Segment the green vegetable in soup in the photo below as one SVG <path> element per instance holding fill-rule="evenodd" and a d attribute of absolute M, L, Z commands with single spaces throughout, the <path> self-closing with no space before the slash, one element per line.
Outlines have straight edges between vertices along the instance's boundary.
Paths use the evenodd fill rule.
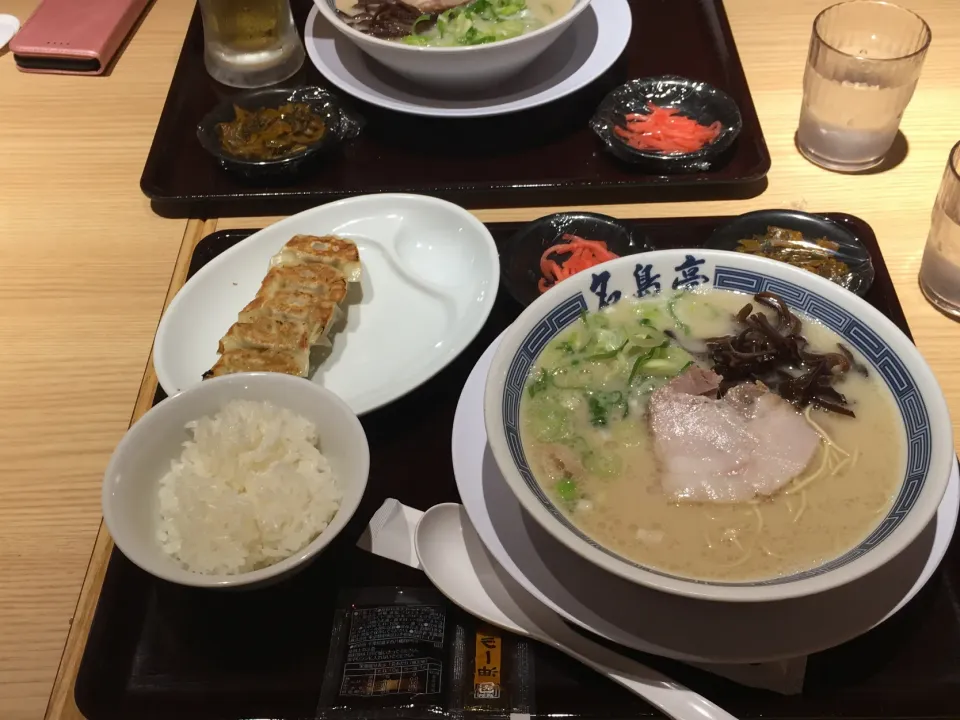
<path fill-rule="evenodd" d="M 429 25 L 430 16 L 425 16 L 417 20 L 411 34 L 402 38 L 402 42 L 413 45 L 443 47 L 480 45 L 514 38 L 541 26 L 541 21 L 528 8 L 525 0 L 472 0 L 474 2 L 448 9 L 436 16 L 436 22 Z"/>
<path fill-rule="evenodd" d="M 677 297 L 627 302 L 593 313 L 583 313 L 578 321 L 551 342 L 541 353 L 527 383 L 524 416 L 527 430 L 540 442 L 565 447 L 567 461 L 576 456 L 583 472 L 599 478 L 614 477 L 622 471 L 622 458 L 603 447 L 605 442 L 630 443 L 632 437 L 645 433 L 643 413 L 649 395 L 691 365 L 695 359 L 664 332 L 677 327 L 674 308 L 668 308 L 668 304 L 677 302 Z M 559 484 L 556 488 L 558 498 L 564 499 Z M 567 496 L 574 491 L 563 485 Z"/>
<path fill-rule="evenodd" d="M 530 419 L 530 424 L 537 439 L 542 442 L 562 442 L 570 438 L 572 434 L 569 411 L 557 403 L 539 402 L 533 410 Z"/>
<path fill-rule="evenodd" d="M 588 360 L 607 360 L 616 357 L 625 347 L 629 341 L 625 339 L 620 345 L 612 349 L 605 349 L 601 350 L 595 354 L 591 355 L 586 358 Z"/>
<path fill-rule="evenodd" d="M 670 316 L 673 320 L 677 328 L 683 332 L 686 336 L 690 334 L 690 329 L 688 325 L 681 321 L 677 314 L 676 305 L 680 298 L 679 295 L 670 299 L 667 304 L 667 310 Z"/>
<path fill-rule="evenodd" d="M 550 374 L 545 370 L 541 369 L 537 373 L 533 381 L 529 382 L 527 387 L 529 395 L 533 397 L 547 389 L 550 384 Z"/>
<path fill-rule="evenodd" d="M 584 458 L 584 468 L 593 475 L 601 477 L 613 477 L 619 475 L 622 469 L 622 460 L 620 456 L 615 454 L 606 454 L 593 452 Z"/>
<path fill-rule="evenodd" d="M 611 419 L 624 419 L 629 413 L 629 407 L 623 394 L 617 390 L 612 392 L 598 392 L 589 394 L 587 398 L 590 415 L 591 423 L 595 427 L 607 425 Z"/>
<path fill-rule="evenodd" d="M 575 502 L 579 497 L 579 493 L 577 485 L 570 477 L 566 477 L 558 482 L 555 487 L 557 494 L 562 501 L 569 502 Z"/>
<path fill-rule="evenodd" d="M 637 356 L 635 360 L 627 380 L 628 387 L 633 385 L 634 380 L 636 379 L 647 364 L 658 356 L 661 346 L 657 346 Z"/>

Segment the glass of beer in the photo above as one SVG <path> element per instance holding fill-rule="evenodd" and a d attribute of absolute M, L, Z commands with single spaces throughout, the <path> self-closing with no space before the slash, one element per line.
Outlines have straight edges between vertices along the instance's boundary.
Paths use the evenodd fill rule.
<path fill-rule="evenodd" d="M 931 225 L 924 252 L 919 277 L 920 287 L 925 296 L 938 310 L 960 321 L 960 141 L 951 150 L 937 198 L 932 212 Z"/>
<path fill-rule="evenodd" d="M 205 64 L 210 76 L 224 84 L 241 88 L 257 88 L 275 84 L 287 79 L 297 72 L 303 64 L 305 51 L 295 27 L 289 0 L 199 0 L 205 40 Z"/>
<path fill-rule="evenodd" d="M 850 0 L 825 9 L 815 19 L 803 82 L 804 92 L 797 136 L 797 148 L 811 162 L 832 170 L 850 172 L 862 171 L 880 164 L 894 142 L 902 115 L 913 95 L 931 38 L 931 31 L 926 22 L 913 12 L 882 0 Z"/>

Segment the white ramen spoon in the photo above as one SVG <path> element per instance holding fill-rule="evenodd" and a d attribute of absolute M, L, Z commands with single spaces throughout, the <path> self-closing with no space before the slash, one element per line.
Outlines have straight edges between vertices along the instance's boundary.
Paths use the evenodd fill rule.
<path fill-rule="evenodd" d="M 618 654 L 574 631 L 555 613 L 531 595 L 505 573 L 488 553 L 461 504 L 447 503 L 434 506 L 422 516 L 415 530 L 415 548 L 422 568 L 429 579 L 446 597 L 467 612 L 493 625 L 551 646 L 606 676 L 676 720 L 736 720 L 733 716 L 705 698 L 652 669 Z"/>

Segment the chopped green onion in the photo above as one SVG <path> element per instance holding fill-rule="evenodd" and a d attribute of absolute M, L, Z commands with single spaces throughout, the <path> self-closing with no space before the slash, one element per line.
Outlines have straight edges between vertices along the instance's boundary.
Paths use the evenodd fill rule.
<path fill-rule="evenodd" d="M 588 406 L 590 414 L 590 421 L 593 426 L 597 427 L 607 425 L 608 421 L 608 415 L 606 406 L 600 400 L 594 396 L 588 397 Z"/>
<path fill-rule="evenodd" d="M 614 358 L 625 348 L 629 341 L 625 340 L 619 346 L 611 350 L 591 355 L 585 359 L 595 361 L 598 360 L 605 360 Z"/>
<path fill-rule="evenodd" d="M 622 468 L 622 459 L 620 455 L 613 453 L 591 453 L 584 461 L 584 468 L 595 475 L 604 476 L 613 476 L 619 474 Z"/>
<path fill-rule="evenodd" d="M 551 375 L 551 379 L 555 387 L 562 389 L 575 390 L 582 390 L 586 389 L 582 384 L 582 377 L 576 377 L 576 373 L 572 373 L 566 368 L 557 368 Z"/>
<path fill-rule="evenodd" d="M 646 348 L 659 346 L 668 341 L 668 338 L 660 331 L 654 327 L 641 322 L 642 330 L 635 332 L 627 331 L 631 344 L 640 347 Z"/>
<path fill-rule="evenodd" d="M 617 391 L 609 392 L 593 392 L 588 395 L 588 406 L 591 424 L 597 427 L 606 426 L 609 422 L 611 410 L 621 410 L 620 419 L 626 418 L 629 412 L 629 407 L 622 393 Z"/>
<path fill-rule="evenodd" d="M 566 478 L 559 481 L 556 485 L 557 494 L 563 502 L 572 502 L 578 499 L 579 493 L 577 485 L 571 478 Z"/>
<path fill-rule="evenodd" d="M 690 327 L 678 318 L 676 311 L 676 305 L 681 295 L 676 295 L 670 299 L 667 304 L 667 310 L 674 322 L 677 328 L 681 330 L 686 335 L 690 334 Z"/>
<path fill-rule="evenodd" d="M 649 371 L 666 370 L 671 370 L 674 368 L 674 364 L 668 360 L 664 359 L 652 359 L 645 364 L 644 368 Z"/>
<path fill-rule="evenodd" d="M 530 397 L 534 397 L 541 392 L 545 390 L 549 387 L 551 377 L 547 371 L 541 368 L 532 382 L 528 386 L 528 392 Z"/>
<path fill-rule="evenodd" d="M 627 385 L 628 387 L 632 386 L 634 380 L 638 375 L 643 367 L 654 358 L 660 346 L 653 348 L 636 358 L 627 381 Z"/>
<path fill-rule="evenodd" d="M 417 18 L 412 25 L 411 32 L 415 34 L 417 31 L 417 27 L 420 23 L 427 22 L 431 21 L 431 15 L 427 14 L 423 14 Z"/>

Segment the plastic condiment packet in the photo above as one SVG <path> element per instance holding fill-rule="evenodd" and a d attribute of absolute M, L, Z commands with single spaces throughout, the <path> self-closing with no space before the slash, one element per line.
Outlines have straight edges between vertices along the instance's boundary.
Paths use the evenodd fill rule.
<path fill-rule="evenodd" d="M 385 587 L 343 587 L 337 599 L 324 675 L 315 720 L 527 720 L 533 710 L 535 673 L 530 640 L 492 627 L 457 608 L 432 587 Z"/>
<path fill-rule="evenodd" d="M 420 567 L 414 545 L 414 535 L 417 524 L 423 512 L 404 505 L 397 500 L 389 498 L 374 515 L 358 543 L 359 547 L 375 554 L 416 568 Z M 748 687 L 768 690 L 787 695 L 797 694 L 802 691 L 807 658 L 804 656 L 787 660 L 744 665 L 728 664 L 688 663 L 692 666 Z"/>

